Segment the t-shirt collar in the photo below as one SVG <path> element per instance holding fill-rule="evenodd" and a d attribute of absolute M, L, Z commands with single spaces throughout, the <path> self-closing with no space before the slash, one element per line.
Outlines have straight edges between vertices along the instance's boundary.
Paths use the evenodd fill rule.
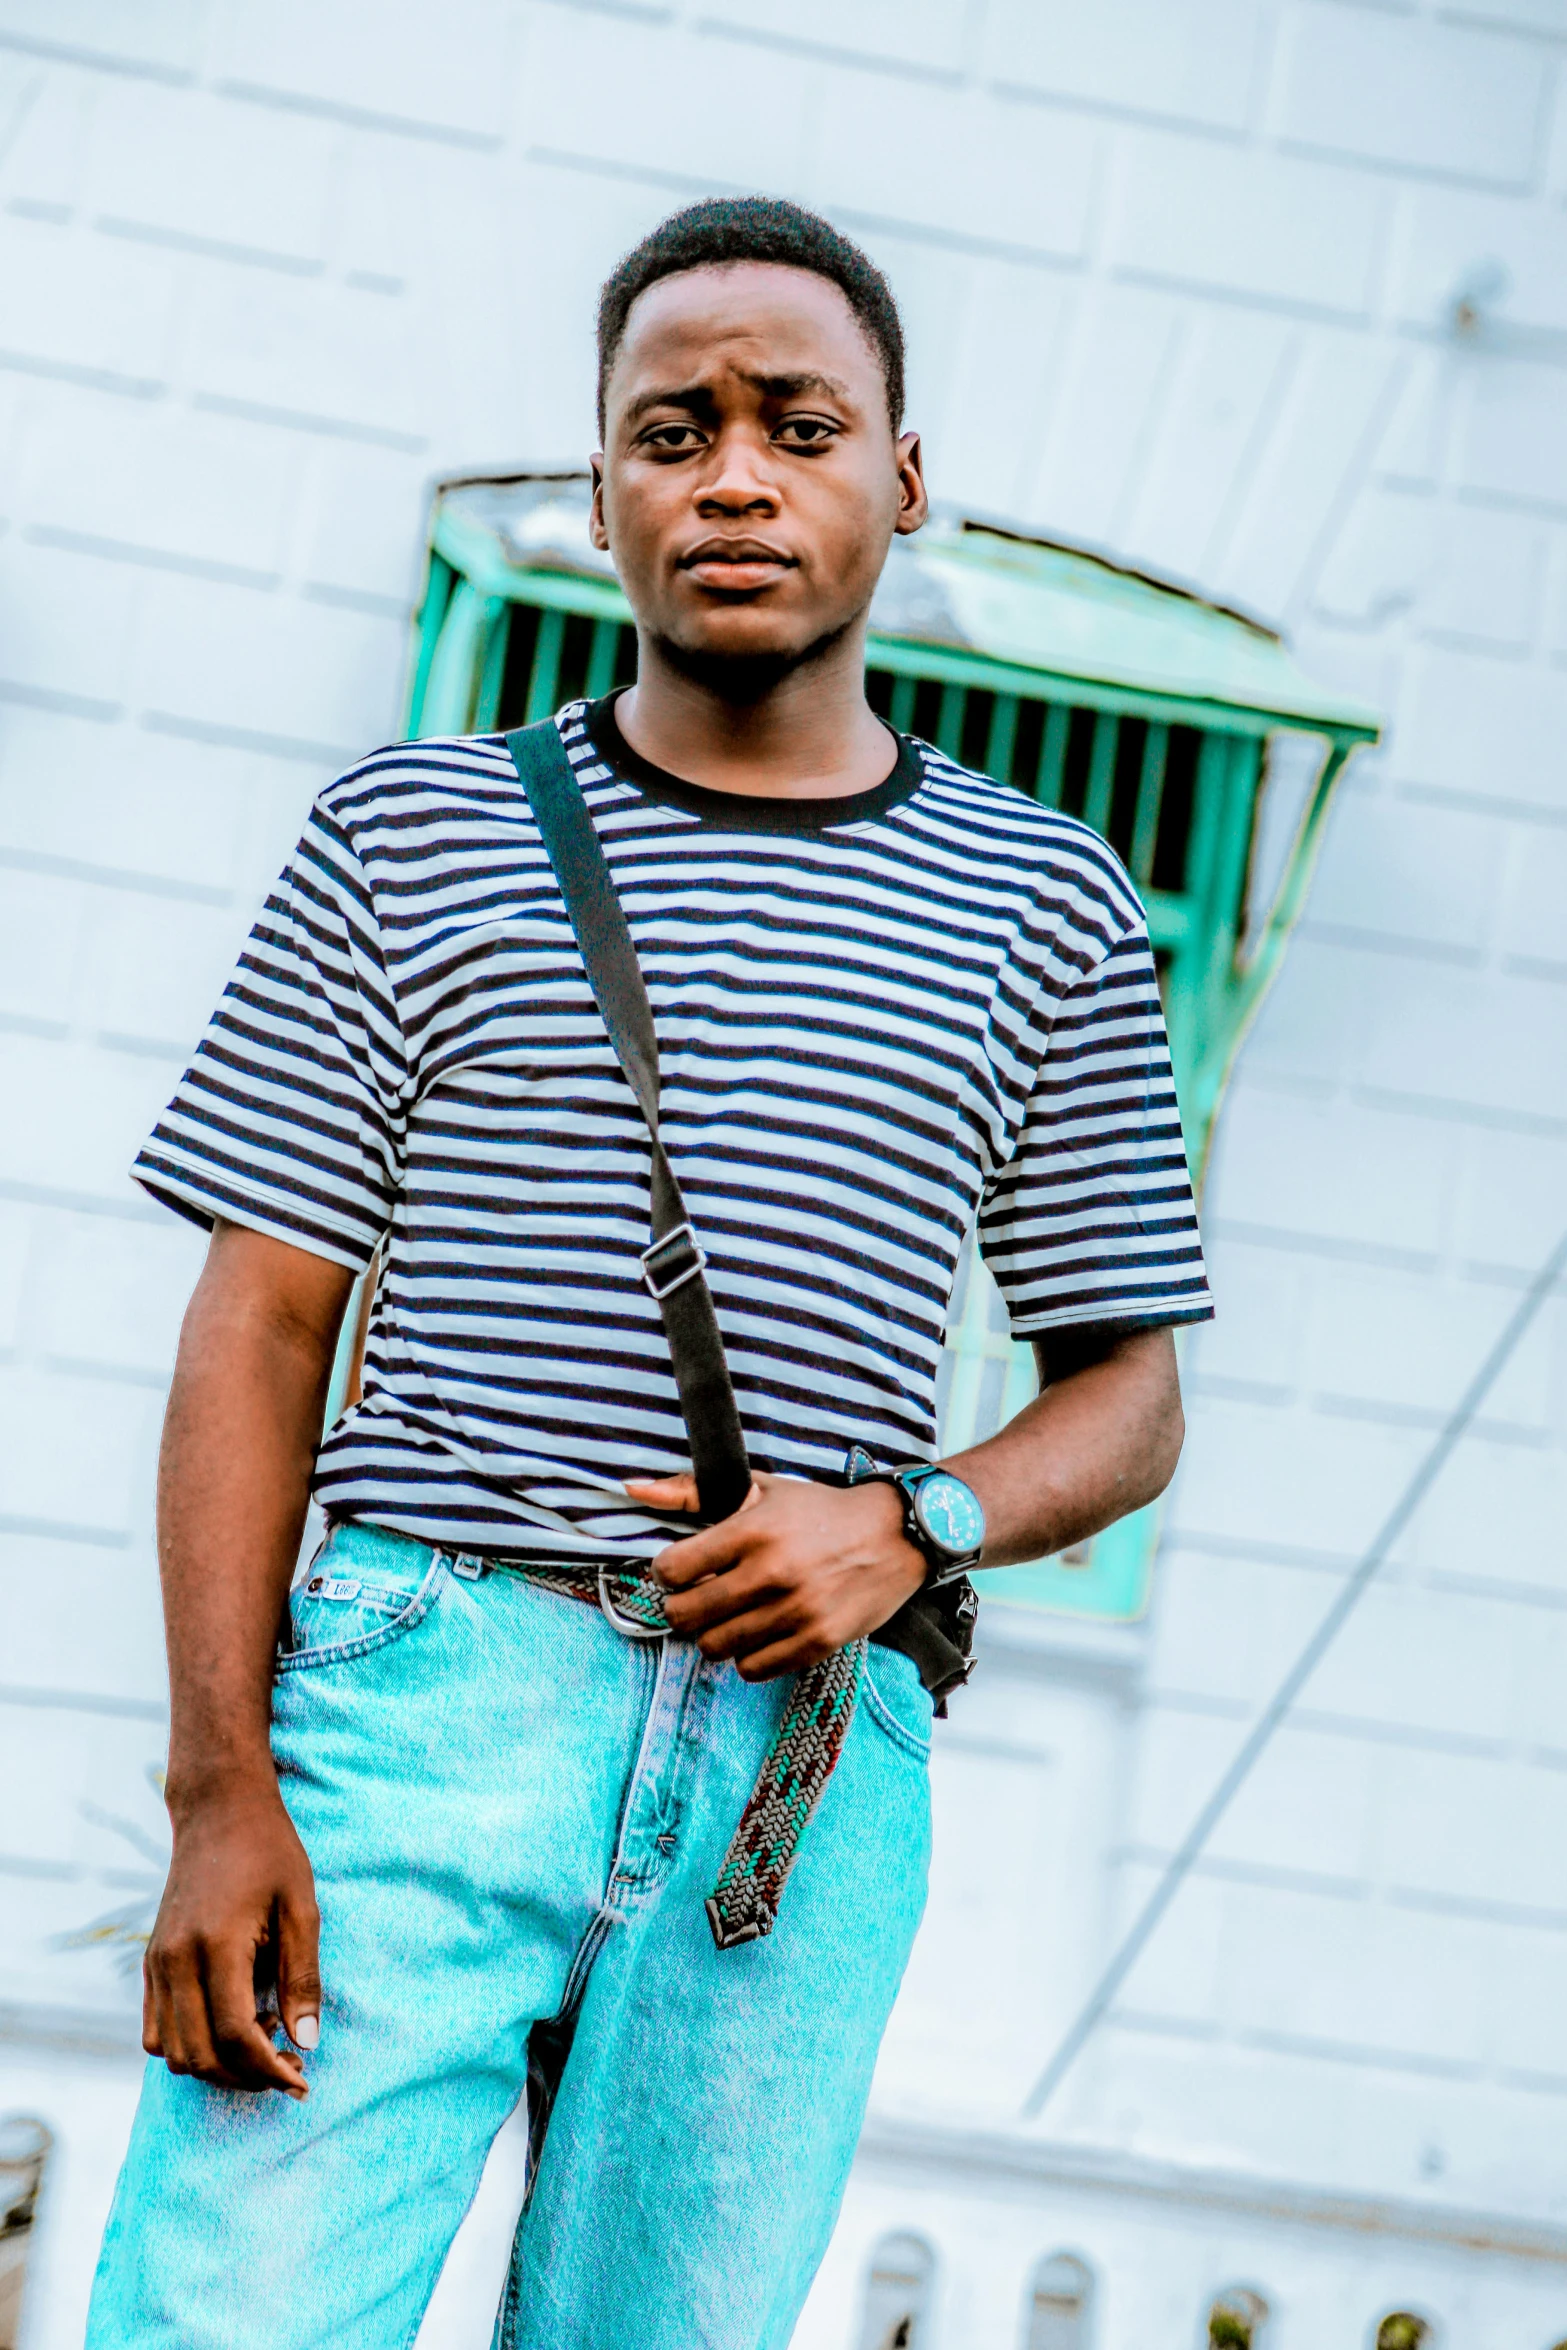
<path fill-rule="evenodd" d="M 615 714 L 616 692 L 583 706 L 583 721 L 595 751 L 617 777 L 635 786 L 645 796 L 674 806 L 720 829 L 809 834 L 879 818 L 912 796 L 923 782 L 923 766 L 914 739 L 888 729 L 898 749 L 891 773 L 879 784 L 859 793 L 833 797 L 803 798 L 730 792 L 698 785 L 656 766 L 636 752 L 621 733 Z"/>

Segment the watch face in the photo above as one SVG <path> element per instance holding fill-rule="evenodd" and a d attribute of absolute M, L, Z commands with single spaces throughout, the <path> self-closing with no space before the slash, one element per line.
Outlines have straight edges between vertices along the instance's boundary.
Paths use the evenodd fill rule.
<path fill-rule="evenodd" d="M 961 1480 L 947 1472 L 938 1472 L 920 1482 L 913 1496 L 914 1511 L 923 1530 L 940 1548 L 957 1557 L 977 1551 L 984 1540 L 985 1518 L 976 1496 Z"/>

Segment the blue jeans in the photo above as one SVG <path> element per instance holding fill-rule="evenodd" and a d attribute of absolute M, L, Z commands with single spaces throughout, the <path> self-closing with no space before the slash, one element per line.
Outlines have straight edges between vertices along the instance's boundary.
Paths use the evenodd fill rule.
<path fill-rule="evenodd" d="M 284 1797 L 317 1873 L 325 1996 L 307 2101 L 220 2091 L 150 2063 L 97 2274 L 89 2349 L 394 2350 L 411 2342 L 495 2136 L 524 2091 L 533 2026 L 576 2018 L 497 2325 L 500 2350 L 777 2350 L 787 2342 L 838 2212 L 882 2034 L 923 1907 L 928 1846 L 929 1701 L 903 1655 L 875 1647 L 851 1729 L 768 1938 L 718 1953 L 703 1909 L 790 1685 L 751 1686 L 681 1642 L 624 1640 L 597 1610 L 498 1570 L 467 1581 L 451 1557 L 369 1525 L 338 1526 L 315 1571 L 338 1597 L 296 1591 L 274 1699 L 274 1749 Z"/>

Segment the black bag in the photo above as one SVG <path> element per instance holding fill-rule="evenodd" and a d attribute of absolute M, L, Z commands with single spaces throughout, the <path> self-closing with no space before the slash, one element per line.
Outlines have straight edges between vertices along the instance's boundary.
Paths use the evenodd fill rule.
<path fill-rule="evenodd" d="M 656 1031 L 636 951 L 593 823 L 552 718 L 508 734 L 508 747 L 554 870 L 599 1010 L 648 1129 L 652 1150 L 651 1245 L 641 1253 L 643 1278 L 660 1309 L 688 1437 L 700 1506 L 698 1525 L 733 1514 L 750 1490 L 751 1473 L 717 1317 L 704 1271 L 705 1262 L 659 1132 L 659 1076 Z M 967 1679 L 977 1603 L 971 1582 L 964 1578 L 916 1595 L 870 1638 L 909 1655 L 941 1713 L 948 1693 Z M 838 1482 L 854 1481 L 847 1468 Z"/>

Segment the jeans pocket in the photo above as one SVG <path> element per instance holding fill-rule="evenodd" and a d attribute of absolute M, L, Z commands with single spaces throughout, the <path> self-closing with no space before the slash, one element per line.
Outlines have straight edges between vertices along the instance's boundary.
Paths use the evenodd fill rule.
<path fill-rule="evenodd" d="M 330 1542 L 314 1562 L 307 1577 L 290 1592 L 288 1613 L 290 1646 L 280 1651 L 275 1662 L 279 1673 L 344 1664 L 375 1653 L 413 1630 L 433 1609 L 449 1578 L 450 1568 L 442 1553 L 427 1553 L 389 1562 L 381 1558 L 363 1566 L 350 1555 L 333 1556 L 337 1546 Z"/>
<path fill-rule="evenodd" d="M 897 1747 L 922 1765 L 929 1760 L 933 1706 L 913 1661 L 899 1650 L 869 1643 L 861 1689 L 861 1701 L 868 1715 Z"/>

